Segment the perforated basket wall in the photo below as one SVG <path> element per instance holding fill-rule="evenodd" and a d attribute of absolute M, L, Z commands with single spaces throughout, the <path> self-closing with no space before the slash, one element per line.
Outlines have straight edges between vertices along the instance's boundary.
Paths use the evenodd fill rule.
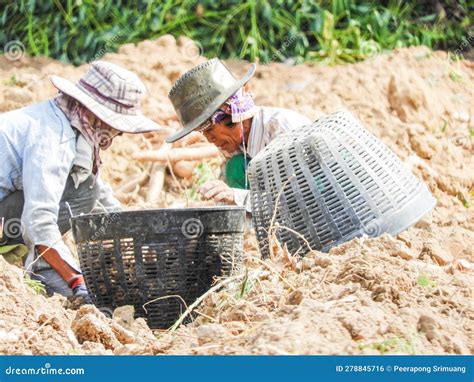
<path fill-rule="evenodd" d="M 208 207 L 187 209 L 163 209 L 77 216 L 72 219 L 72 228 L 78 251 L 81 266 L 91 298 L 96 306 L 112 310 L 122 305 L 133 305 L 137 316 L 146 317 L 150 328 L 169 328 L 190 304 L 209 289 L 215 276 L 228 276 L 238 269 L 242 254 L 245 213 L 243 207 Z"/>
<path fill-rule="evenodd" d="M 275 139 L 250 162 L 249 174 L 254 223 L 262 255 L 269 255 L 268 232 L 276 205 L 274 232 L 281 243 L 285 243 L 291 252 L 303 254 L 308 250 L 302 238 L 290 231 L 296 231 L 305 238 L 313 249 L 327 251 L 334 246 L 364 234 L 374 237 L 384 233 L 397 234 L 416 222 L 435 205 L 435 200 L 427 189 L 382 142 L 362 127 L 359 121 L 345 110 L 319 120 L 310 125 L 298 128 Z M 277 205 L 276 201 L 280 190 L 281 194 Z"/>

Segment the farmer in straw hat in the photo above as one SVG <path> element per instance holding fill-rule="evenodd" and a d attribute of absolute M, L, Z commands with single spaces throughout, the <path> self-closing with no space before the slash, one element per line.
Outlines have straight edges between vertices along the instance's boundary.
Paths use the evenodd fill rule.
<path fill-rule="evenodd" d="M 194 131 L 201 131 L 208 141 L 216 145 L 229 158 L 225 167 L 225 182 L 218 180 L 207 182 L 198 189 L 204 199 L 208 199 L 229 204 L 243 205 L 250 212 L 249 186 L 246 173 L 248 162 L 277 136 L 293 128 L 312 123 L 308 118 L 291 110 L 272 107 L 263 107 L 255 105 L 247 83 L 255 73 L 255 63 L 242 78 L 237 79 L 219 59 L 214 58 L 190 70 L 178 79 L 169 93 L 169 97 L 173 104 L 182 125 L 183 129 L 167 139 L 168 144 L 180 139 Z"/>
<path fill-rule="evenodd" d="M 0 245 L 24 242 L 28 248 L 26 267 L 31 276 L 44 284 L 49 293 L 57 292 L 67 296 L 81 296 L 88 302 L 87 290 L 80 270 L 61 236 L 70 229 L 69 214 L 90 213 L 98 201 L 105 209 L 114 210 L 120 209 L 120 204 L 112 195 L 110 187 L 100 180 L 99 169 L 101 164 L 100 151 L 109 148 L 114 137 L 123 133 L 142 133 L 160 129 L 159 125 L 143 116 L 140 107 L 140 100 L 145 92 L 145 86 L 135 74 L 111 63 L 98 61 L 92 64 L 87 73 L 75 84 L 63 78 L 52 76 L 51 81 L 60 92 L 56 98 L 0 115 L 0 148 L 2 163 L 0 170 L 0 226 Z"/>

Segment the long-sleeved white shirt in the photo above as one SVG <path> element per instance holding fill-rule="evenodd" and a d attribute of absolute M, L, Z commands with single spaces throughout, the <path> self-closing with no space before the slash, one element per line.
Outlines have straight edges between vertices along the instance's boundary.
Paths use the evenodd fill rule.
<path fill-rule="evenodd" d="M 62 110 L 51 100 L 1 114 L 0 115 L 0 201 L 16 190 L 23 190 L 24 196 L 24 206 L 21 221 L 23 238 L 29 249 L 29 253 L 26 263 L 27 270 L 31 271 L 30 266 L 34 259 L 34 246 L 39 244 L 54 248 L 74 269 L 80 270 L 67 246 L 63 241 L 57 223 L 60 201 L 76 155 L 76 134 Z M 99 201 L 105 206 L 117 206 L 118 202 L 113 196 L 110 187 L 97 178 L 100 195 Z"/>

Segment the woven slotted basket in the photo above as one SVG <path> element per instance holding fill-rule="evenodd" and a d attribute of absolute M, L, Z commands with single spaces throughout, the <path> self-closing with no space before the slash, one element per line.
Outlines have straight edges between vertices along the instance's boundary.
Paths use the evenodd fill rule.
<path fill-rule="evenodd" d="M 110 310 L 123 305 L 133 305 L 137 316 L 146 317 L 150 328 L 169 328 L 188 306 L 209 289 L 215 276 L 228 276 L 238 270 L 243 250 L 243 238 L 245 215 L 244 208 L 225 206 L 182 209 L 163 209 L 120 212 L 116 213 L 83 215 L 72 218 L 72 228 L 78 251 L 81 267 L 91 298 L 96 306 Z"/>
<path fill-rule="evenodd" d="M 292 253 L 298 252 L 302 254 L 308 250 L 305 239 L 313 249 L 327 252 L 332 247 L 364 234 L 370 237 L 378 236 L 385 232 L 395 235 L 412 225 L 434 207 L 435 200 L 424 184 L 419 181 L 394 153 L 389 150 L 382 142 L 362 127 L 359 121 L 346 111 L 342 111 L 316 121 L 312 124 L 292 130 L 274 140 L 250 162 L 249 174 L 254 223 L 262 255 L 269 255 L 268 236 L 274 212 L 275 217 L 272 231 L 281 243 L 285 243 Z"/>

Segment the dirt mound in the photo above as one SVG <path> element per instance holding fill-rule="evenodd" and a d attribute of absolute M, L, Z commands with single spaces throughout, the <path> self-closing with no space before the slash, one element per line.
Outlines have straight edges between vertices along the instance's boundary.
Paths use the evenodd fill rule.
<path fill-rule="evenodd" d="M 2 302 L 0 306 L 0 354 L 47 354 L 51 352 L 67 353 L 69 349 L 74 347 L 74 336 L 71 337 L 66 327 L 70 319 L 70 314 L 62 308 L 63 297 L 57 296 L 47 298 L 36 294 L 25 285 L 23 272 L 20 268 L 10 265 L 0 255 L 0 293 Z"/>
<path fill-rule="evenodd" d="M 132 319 L 127 322 L 123 320 L 123 311 L 133 307 L 123 307 L 115 311 L 111 319 L 92 305 L 83 305 L 77 312 L 66 308 L 68 304 L 65 298 L 59 295 L 47 298 L 30 287 L 25 282 L 24 275 L 21 269 L 7 263 L 0 255 L 0 294 L 2 301 L 0 308 L 0 354 L 119 354 L 152 354 L 158 351 L 156 338 L 148 327 L 143 319 Z"/>
<path fill-rule="evenodd" d="M 437 200 L 436 209 L 414 226 L 396 237 L 353 240 L 325 254 L 314 252 L 301 261 L 294 259 L 283 249 L 278 249 L 274 258 L 263 261 L 259 258 L 254 237 L 246 240 L 246 272 L 215 293 L 209 295 L 197 309 L 198 320 L 173 332 L 151 332 L 143 320 L 132 320 L 130 311 L 123 309 L 109 319 L 92 307 L 84 307 L 76 312 L 63 308 L 64 300 L 58 296 L 47 299 L 34 293 L 22 280 L 22 271 L 0 260 L 0 285 L 3 304 L 0 308 L 0 352 L 12 354 L 80 353 L 151 354 L 235 354 L 368 353 L 465 354 L 474 352 L 474 313 L 472 304 L 474 223 L 472 203 L 474 182 L 473 132 L 474 128 L 473 62 L 452 61 L 447 54 L 418 47 L 396 50 L 357 64 L 334 67 L 275 64 L 260 66 L 251 84 L 258 104 L 293 108 L 313 119 L 345 107 L 353 112 L 369 130 L 382 140 L 426 183 Z M 172 107 L 166 96 L 174 80 L 184 71 L 204 60 L 191 52 L 189 40 L 165 36 L 157 40 L 123 46 L 117 54 L 107 54 L 104 58 L 137 72 L 146 84 L 149 94 L 143 104 L 145 113 L 167 128 L 167 132 L 135 137 L 125 136 L 116 140 L 110 150 L 103 154 L 103 172 L 123 202 L 142 205 L 169 206 L 184 199 L 182 192 L 191 187 L 195 179 L 181 174 L 177 169 L 195 168 L 197 162 L 185 161 L 175 168 L 177 179 L 167 173 L 160 198 L 151 202 L 148 197 L 156 170 L 150 164 L 133 159 L 138 151 L 161 148 L 165 134 L 179 128 Z M 27 58 L 13 63 L 0 56 L 0 111 L 6 111 L 51 97 L 56 93 L 47 78 L 55 73 L 75 82 L 87 67 L 76 68 L 45 58 Z M 246 68 L 241 62 L 227 62 L 239 74 Z M 222 159 L 217 157 L 208 162 L 217 173 Z M 202 138 L 174 145 L 203 145 Z"/>
<path fill-rule="evenodd" d="M 299 263 L 291 262 L 282 250 L 274 259 L 264 262 L 250 258 L 248 277 L 222 292 L 210 296 L 200 308 L 202 316 L 187 328 L 186 334 L 195 337 L 192 354 L 228 354 L 243 353 L 266 354 L 360 354 L 392 353 L 415 354 L 441 354 L 445 353 L 468 354 L 474 351 L 473 307 L 465 303 L 472 298 L 473 273 L 463 273 L 451 266 L 443 267 L 417 259 L 420 254 L 394 238 L 385 235 L 377 239 L 358 239 L 334 249 L 328 254 L 313 252 Z M 182 352 L 182 339 L 176 337 L 168 352 Z"/>

